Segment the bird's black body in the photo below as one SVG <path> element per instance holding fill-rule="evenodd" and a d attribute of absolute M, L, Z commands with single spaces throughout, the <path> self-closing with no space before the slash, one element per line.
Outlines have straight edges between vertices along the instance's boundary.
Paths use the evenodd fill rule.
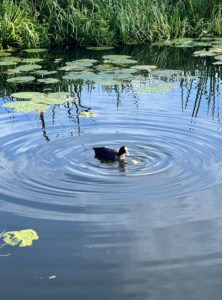
<path fill-rule="evenodd" d="M 116 151 L 115 149 L 104 147 L 95 147 L 93 148 L 95 153 L 95 157 L 101 160 L 108 161 L 124 160 L 126 155 L 128 154 L 128 149 L 124 146 L 120 148 L 119 151 Z"/>

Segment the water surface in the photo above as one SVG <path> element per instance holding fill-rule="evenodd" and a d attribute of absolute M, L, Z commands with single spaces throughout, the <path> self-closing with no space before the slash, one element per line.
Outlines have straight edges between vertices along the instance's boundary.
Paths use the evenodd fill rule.
<path fill-rule="evenodd" d="M 141 64 L 156 65 L 160 68 L 179 70 L 184 75 L 176 78 L 155 79 L 159 82 L 174 82 L 174 88 L 168 92 L 144 93 L 138 90 L 151 80 L 147 74 L 142 74 L 143 78 L 124 81 L 118 84 L 104 85 L 86 81 L 64 81 L 60 72 L 56 76 L 61 79 L 60 83 L 48 86 L 54 91 L 68 91 L 77 98 L 75 102 L 68 101 L 61 105 L 54 105 L 43 113 L 17 113 L 0 105 L 0 138 L 1 142 L 0 161 L 0 231 L 32 228 L 38 232 L 40 238 L 29 248 L 1 248 L 1 254 L 11 253 L 9 257 L 1 257 L 1 295 L 6 299 L 69 299 L 181 299 L 219 299 L 221 294 L 222 218 L 221 190 L 222 186 L 221 117 L 221 67 L 212 65 L 211 58 L 193 58 L 191 49 L 148 47 L 129 47 L 100 52 L 81 50 L 40 54 L 44 59 L 44 68 L 53 69 L 58 68 L 52 63 L 55 58 L 62 57 L 64 61 L 85 58 L 101 59 L 102 55 L 118 53 L 130 55 Z M 117 148 L 125 144 L 129 149 L 130 155 L 124 163 L 104 163 L 94 158 L 93 146 L 105 146 Z M 6 82 L 7 74 L 1 73 L 1 104 L 11 101 L 10 93 L 28 90 L 42 91 L 46 86 L 39 84 L 14 85 Z M 83 116 L 80 112 L 93 110 L 98 115 L 89 117 Z M 48 278 L 55 274 L 55 279 Z"/>

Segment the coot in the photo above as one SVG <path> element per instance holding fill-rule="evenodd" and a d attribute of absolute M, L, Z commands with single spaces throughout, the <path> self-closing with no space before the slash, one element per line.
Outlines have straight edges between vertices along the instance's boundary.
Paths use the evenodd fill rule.
<path fill-rule="evenodd" d="M 95 157 L 101 160 L 108 161 L 115 161 L 117 160 L 122 161 L 124 160 L 126 155 L 129 155 L 128 148 L 124 146 L 123 146 L 118 150 L 120 151 L 116 151 L 115 149 L 104 147 L 93 147 L 93 148 L 95 152 Z"/>

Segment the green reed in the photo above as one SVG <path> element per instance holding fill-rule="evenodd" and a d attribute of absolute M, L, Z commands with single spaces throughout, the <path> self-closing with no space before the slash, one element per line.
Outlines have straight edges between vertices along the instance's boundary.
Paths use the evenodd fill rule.
<path fill-rule="evenodd" d="M 0 42 L 4 45 L 17 45 L 23 47 L 29 47 L 39 45 L 45 45 L 68 46 L 75 44 L 82 46 L 95 45 L 136 44 L 150 42 L 184 36 L 188 37 L 214 36 L 218 36 L 222 34 L 222 5 L 221 0 L 128 0 L 21 0 L 2 0 L 0 6 Z"/>

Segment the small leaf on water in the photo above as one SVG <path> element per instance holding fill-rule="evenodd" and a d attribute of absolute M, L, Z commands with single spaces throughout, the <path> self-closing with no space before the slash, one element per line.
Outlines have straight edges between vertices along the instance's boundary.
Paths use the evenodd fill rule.
<path fill-rule="evenodd" d="M 32 229 L 24 229 L 26 230 L 15 231 L 11 231 L 5 232 L 3 236 L 3 240 L 7 245 L 14 246 L 24 247 L 31 246 L 34 240 L 38 240 L 39 238 L 37 232 Z"/>
<path fill-rule="evenodd" d="M 89 117 L 93 117 L 97 116 L 97 113 L 94 111 L 82 111 L 84 112 L 80 112 L 79 115 L 82 116 Z"/>
<path fill-rule="evenodd" d="M 34 70 L 41 69 L 42 67 L 41 65 L 33 64 L 25 64 L 27 65 L 22 65 L 16 68 L 18 70 L 22 72 L 29 72 Z"/>
<path fill-rule="evenodd" d="M 143 93 L 164 93 L 172 91 L 176 86 L 175 83 L 165 82 L 160 82 L 162 83 L 158 83 L 150 84 L 150 85 L 139 88 L 139 91 Z"/>
<path fill-rule="evenodd" d="M 32 49 L 24 49 L 23 51 L 27 52 L 28 53 L 37 53 L 46 52 L 47 50 L 48 49 L 40 48 L 36 48 Z"/>
<path fill-rule="evenodd" d="M 23 76 L 19 77 L 15 77 L 7 79 L 7 82 L 13 83 L 17 84 L 15 83 L 25 83 L 30 82 L 35 80 L 35 77 L 31 76 Z"/>
<path fill-rule="evenodd" d="M 17 62 L 13 61 L 4 60 L 6 61 L 2 60 L 4 61 L 0 61 L 0 66 L 8 66 L 17 65 Z"/>
<path fill-rule="evenodd" d="M 137 65 L 130 68 L 132 68 L 138 70 L 144 71 L 148 71 L 148 72 L 152 71 L 152 70 L 157 68 L 157 66 L 153 65 Z"/>
<path fill-rule="evenodd" d="M 34 74 L 42 76 L 52 75 L 57 73 L 57 71 L 53 71 L 43 70 L 36 70 L 38 71 L 33 71 L 32 74 Z"/>
<path fill-rule="evenodd" d="M 22 99 L 30 99 L 42 97 L 44 96 L 44 93 L 38 92 L 19 92 L 11 94 L 12 97 Z"/>
<path fill-rule="evenodd" d="M 98 47 L 88 47 L 85 49 L 89 50 L 93 50 L 97 51 L 108 50 L 112 49 L 115 47 L 107 46 L 102 46 Z"/>
<path fill-rule="evenodd" d="M 11 108 L 16 112 L 23 112 L 25 113 L 39 111 L 44 111 L 50 108 L 50 106 L 45 104 L 37 103 L 30 101 L 15 101 L 17 102 L 4 103 L 2 106 L 6 108 Z"/>
<path fill-rule="evenodd" d="M 38 82 L 46 84 L 52 84 L 60 82 L 60 80 L 55 78 L 47 78 L 43 79 L 37 79 Z"/>
<path fill-rule="evenodd" d="M 33 64 L 38 63 L 43 61 L 43 59 L 39 58 L 23 58 L 21 62 L 24 63 L 28 63 Z"/>

